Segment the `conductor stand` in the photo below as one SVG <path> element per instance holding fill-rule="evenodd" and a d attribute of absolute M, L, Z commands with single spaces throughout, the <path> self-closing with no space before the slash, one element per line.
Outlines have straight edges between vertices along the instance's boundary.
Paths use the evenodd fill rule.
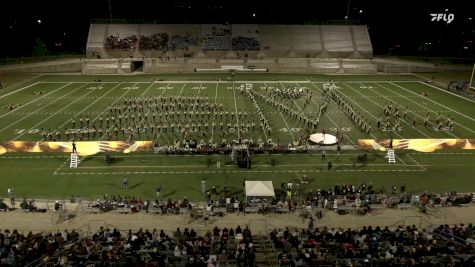
<path fill-rule="evenodd" d="M 395 158 L 395 153 L 393 147 L 393 139 L 391 135 L 391 138 L 389 142 L 389 145 L 387 149 L 387 153 L 386 158 L 388 158 L 388 163 L 396 163 Z"/>

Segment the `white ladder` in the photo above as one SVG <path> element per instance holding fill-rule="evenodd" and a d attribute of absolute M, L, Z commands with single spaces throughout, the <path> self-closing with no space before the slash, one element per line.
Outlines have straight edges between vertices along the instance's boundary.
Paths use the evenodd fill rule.
<path fill-rule="evenodd" d="M 70 168 L 77 168 L 78 162 L 78 157 L 77 153 L 71 153 L 70 164 Z"/>
<path fill-rule="evenodd" d="M 395 154 L 393 149 L 387 149 L 388 164 L 389 163 L 396 163 L 395 158 Z"/>

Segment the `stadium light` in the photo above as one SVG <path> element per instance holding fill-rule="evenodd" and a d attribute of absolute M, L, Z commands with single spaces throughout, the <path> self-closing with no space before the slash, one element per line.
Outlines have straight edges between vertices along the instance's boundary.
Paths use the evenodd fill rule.
<path fill-rule="evenodd" d="M 254 13 L 251 15 L 254 17 L 257 15 Z"/>
<path fill-rule="evenodd" d="M 42 22 L 39 18 L 37 21 L 38 24 L 41 24 Z"/>
<path fill-rule="evenodd" d="M 359 11 L 360 14 L 364 12 L 363 11 L 361 8 Z"/>
<path fill-rule="evenodd" d="M 347 6 L 347 10 L 345 18 L 345 20 L 347 20 L 349 16 L 350 6 L 350 1 L 352 0 L 348 0 Z"/>

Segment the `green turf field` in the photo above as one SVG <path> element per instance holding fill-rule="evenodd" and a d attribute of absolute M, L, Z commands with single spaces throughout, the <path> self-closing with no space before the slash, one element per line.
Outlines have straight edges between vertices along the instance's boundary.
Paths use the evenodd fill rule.
<path fill-rule="evenodd" d="M 358 112 L 372 124 L 372 131 L 369 135 L 358 128 L 335 103 L 331 102 L 318 127 L 332 134 L 339 128 L 344 134 L 344 144 L 355 144 L 358 139 L 415 138 L 475 138 L 475 111 L 472 102 L 422 82 L 422 78 L 409 75 L 349 75 L 339 76 L 323 75 L 265 74 L 236 74 L 234 82 L 229 80 L 227 74 L 186 74 L 119 76 L 43 76 L 11 85 L 0 91 L 0 141 L 38 141 L 42 139 L 41 129 L 49 130 L 60 129 L 62 142 L 67 139 L 63 131 L 73 129 L 72 121 L 79 125 L 79 118 L 89 118 L 92 125 L 102 117 L 106 117 L 109 106 L 121 104 L 127 98 L 169 96 L 207 97 L 206 102 L 223 104 L 224 111 L 231 113 L 248 112 L 247 117 L 234 118 L 238 124 L 257 121 L 256 127 L 240 133 L 231 129 L 224 134 L 221 130 L 211 128 L 190 133 L 192 138 L 212 140 L 219 143 L 223 139 L 251 138 L 255 140 L 269 138 L 259 125 L 257 114 L 250 100 L 240 90 L 242 84 L 251 83 L 256 91 L 265 93 L 265 87 L 282 88 L 293 86 L 307 88 L 313 94 L 312 101 L 306 105 L 303 97 L 292 100 L 292 108 L 310 117 L 314 116 L 316 107 L 321 104 L 323 83 L 332 80 L 336 82 L 339 94 L 347 99 Z M 117 155 L 117 160 L 110 166 L 104 166 L 104 155 L 91 156 L 82 160 L 78 169 L 69 169 L 67 154 L 6 153 L 0 156 L 0 195 L 5 195 L 8 187 L 15 187 L 19 195 L 42 197 L 67 197 L 74 194 L 86 197 L 96 197 L 106 193 L 123 193 L 121 182 L 124 175 L 130 176 L 130 194 L 153 197 L 156 185 L 160 182 L 166 196 L 200 198 L 200 179 L 206 177 L 209 186 L 215 185 L 221 190 L 226 181 L 233 193 L 241 192 L 243 179 L 261 180 L 272 179 L 276 188 L 282 181 L 297 180 L 303 174 L 308 174 L 312 181 L 304 190 L 328 187 L 334 184 L 372 182 L 378 187 L 406 183 L 411 191 L 444 191 L 448 190 L 475 191 L 475 183 L 469 181 L 475 169 L 475 153 L 459 150 L 447 150 L 427 154 L 410 151 L 397 153 L 397 164 L 388 165 L 382 153 L 371 153 L 368 165 L 353 167 L 353 160 L 361 151 L 344 151 L 339 159 L 331 153 L 327 156 L 334 164 L 332 171 L 327 172 L 327 161 L 322 161 L 318 155 L 260 155 L 253 158 L 252 170 L 236 168 L 223 156 L 170 156 L 150 154 Z M 259 104 L 272 129 L 271 139 L 283 145 L 310 133 L 305 124 L 262 101 Z M 408 113 L 399 130 L 384 131 L 376 128 L 376 121 L 382 114 L 384 105 L 391 102 L 395 106 L 408 107 Z M 138 134 L 135 140 L 152 140 L 162 144 L 170 144 L 181 137 L 181 132 L 169 130 L 155 135 L 150 132 Z M 433 119 L 439 111 L 444 120 L 450 115 L 454 120 L 453 130 L 422 125 L 427 112 Z M 87 140 L 108 140 L 107 135 L 103 134 Z M 112 140 L 124 140 L 128 137 L 119 135 Z M 18 104 L 17 108 L 10 110 L 9 104 Z M 428 97 L 420 96 L 420 92 L 428 92 Z M 417 121 L 416 127 L 411 126 L 413 118 Z M 34 93 L 45 90 L 43 96 Z M 154 82 L 162 77 L 164 81 Z M 222 163 L 217 169 L 217 161 Z"/>

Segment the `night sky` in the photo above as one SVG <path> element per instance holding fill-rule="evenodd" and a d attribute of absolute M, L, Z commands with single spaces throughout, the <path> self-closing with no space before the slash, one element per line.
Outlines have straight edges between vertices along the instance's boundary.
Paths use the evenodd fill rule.
<path fill-rule="evenodd" d="M 330 0 L 325 1 L 315 0 L 297 0 L 282 2 L 273 1 L 189 0 L 152 1 L 139 0 L 129 1 L 110 0 L 110 13 L 108 0 L 60 1 L 56 0 L 30 1 L 19 0 L 15 1 L 2 1 L 2 13 L 0 17 L 0 30 L 2 37 L 0 44 L 0 59 L 7 57 L 31 56 L 32 48 L 37 37 L 45 43 L 50 54 L 71 53 L 84 53 L 90 21 L 92 19 L 109 19 L 111 13 L 113 19 L 155 20 L 164 23 L 248 23 L 271 24 L 314 24 L 326 20 L 344 20 L 348 13 L 348 20 L 358 20 L 362 23 L 368 25 L 375 54 L 442 56 L 473 58 L 475 54 L 475 13 L 467 6 L 470 1 L 436 1 L 400 0 L 396 1 Z M 449 24 L 443 21 L 431 21 L 430 13 L 439 13 L 454 14 L 454 20 Z"/>

